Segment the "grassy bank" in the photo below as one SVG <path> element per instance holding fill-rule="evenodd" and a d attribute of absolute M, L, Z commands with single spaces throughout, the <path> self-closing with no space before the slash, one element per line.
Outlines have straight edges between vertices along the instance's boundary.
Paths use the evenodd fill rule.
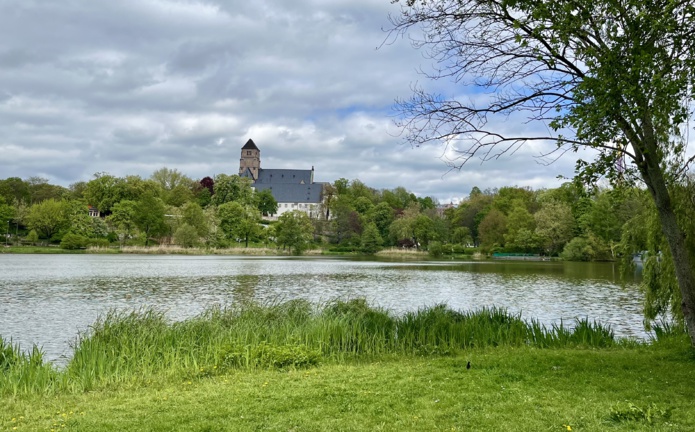
<path fill-rule="evenodd" d="M 667 348 L 550 349 L 496 347 L 474 350 L 464 355 L 425 357 L 399 357 L 363 364 L 330 364 L 305 369 L 240 371 L 176 380 L 153 377 L 146 386 L 119 385 L 86 393 L 65 393 L 52 396 L 32 395 L 4 399 L 0 407 L 0 430 L 39 431 L 63 430 L 76 431 L 231 431 L 263 430 L 278 431 L 380 430 L 385 431 L 568 431 L 689 431 L 695 429 L 695 362 L 687 350 Z M 464 367 L 470 359 L 471 369 Z"/>
<path fill-rule="evenodd" d="M 0 340 L 0 430 L 198 430 L 568 430 L 564 424 L 575 430 L 691 430 L 695 425 L 695 358 L 684 337 L 666 332 L 653 345 L 616 339 L 607 327 L 581 320 L 571 328 L 564 326 L 545 327 L 494 308 L 464 313 L 438 306 L 398 316 L 355 300 L 334 302 L 319 308 L 300 300 L 269 306 L 247 305 L 226 309 L 217 308 L 184 322 L 170 323 L 158 312 L 111 313 L 101 318 L 77 341 L 71 361 L 61 370 L 43 361 L 40 349 L 25 353 L 7 341 Z"/>
<path fill-rule="evenodd" d="M 70 250 L 62 249 L 57 246 L 14 246 L 4 247 L 3 245 L 0 249 L 0 253 L 15 254 L 83 254 L 87 252 L 84 250 Z"/>

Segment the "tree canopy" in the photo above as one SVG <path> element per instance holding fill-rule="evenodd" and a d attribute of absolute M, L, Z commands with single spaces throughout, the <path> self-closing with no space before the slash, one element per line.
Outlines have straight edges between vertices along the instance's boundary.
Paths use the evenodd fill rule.
<path fill-rule="evenodd" d="M 686 174 L 693 159 L 686 156 L 686 130 L 693 98 L 695 72 L 694 3 L 682 0 L 404 0 L 400 15 L 392 17 L 393 33 L 402 34 L 415 27 L 423 32 L 410 34 L 416 47 L 425 49 L 437 65 L 431 78 L 450 78 L 460 85 L 486 89 L 490 97 L 477 99 L 477 103 L 430 94 L 418 88 L 411 98 L 398 104 L 403 120 L 399 122 L 411 143 L 419 145 L 432 141 L 441 141 L 459 152 L 460 158 L 451 162 L 457 168 L 475 156 L 490 161 L 531 141 L 554 142 L 558 145 L 557 155 L 584 147 L 596 150 L 595 160 L 577 162 L 577 177 L 591 183 L 604 176 L 615 182 L 642 181 L 651 195 L 674 267 L 680 291 L 682 314 L 695 347 L 695 253 L 686 242 L 685 221 L 679 216 L 675 189 L 687 182 Z M 515 118 L 522 122 L 541 124 L 546 132 L 505 135 L 494 125 L 498 118 Z"/>

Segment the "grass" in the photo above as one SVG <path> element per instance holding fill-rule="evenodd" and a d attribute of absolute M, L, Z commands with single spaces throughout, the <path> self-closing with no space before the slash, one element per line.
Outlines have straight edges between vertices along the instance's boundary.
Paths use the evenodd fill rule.
<path fill-rule="evenodd" d="M 302 369 L 233 370 L 223 374 L 175 380 L 153 376 L 148 384 L 139 386 L 123 385 L 94 391 L 6 398 L 0 406 L 0 430 L 41 431 L 59 430 L 80 431 L 235 431 L 259 430 L 280 431 L 378 430 L 387 431 L 496 431 L 503 430 L 526 431 L 576 431 L 686 431 L 695 429 L 695 362 L 687 350 L 644 347 L 625 349 L 551 349 L 498 347 L 477 350 L 454 356 L 388 358 L 377 362 L 353 364 L 330 364 Z M 628 413 L 652 411 L 650 416 Z M 464 366 L 470 359 L 472 366 L 470 370 Z"/>
<path fill-rule="evenodd" d="M 0 341 L 0 430 L 200 430 L 567 430 L 693 430 L 695 426 L 695 352 L 688 347 L 688 338 L 665 326 L 657 330 L 658 339 L 649 344 L 615 338 L 609 328 L 586 320 L 547 328 L 496 308 L 461 313 L 439 305 L 396 317 L 362 300 L 336 301 L 316 308 L 303 300 L 265 306 L 250 304 L 228 309 L 215 308 L 187 321 L 171 323 L 156 311 L 112 312 L 101 318 L 76 343 L 72 359 L 63 370 L 44 362 L 37 348 L 26 354 L 10 341 Z"/>
<path fill-rule="evenodd" d="M 4 247 L 4 245 L 0 247 L 0 253 L 17 254 L 83 254 L 87 252 L 84 250 L 70 250 L 62 249 L 58 246 L 14 246 Z"/>

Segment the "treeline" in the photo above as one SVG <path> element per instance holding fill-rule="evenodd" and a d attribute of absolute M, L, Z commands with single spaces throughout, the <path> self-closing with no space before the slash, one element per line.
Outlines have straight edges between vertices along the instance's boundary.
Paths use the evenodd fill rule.
<path fill-rule="evenodd" d="M 574 183 L 567 183 L 556 189 L 535 190 L 515 186 L 481 191 L 476 186 L 459 205 L 441 205 L 432 197 L 418 197 L 404 188 L 377 190 L 357 180 L 340 179 L 323 187 L 323 203 L 312 216 L 298 211 L 284 213 L 277 221 L 267 222 L 261 217 L 276 214 L 279 207 L 269 191 L 255 192 L 249 179 L 221 174 L 194 180 L 174 169 L 162 168 L 146 179 L 136 176 L 117 177 L 104 173 L 97 173 L 91 181 L 74 183 L 68 188 L 49 184 L 45 179 L 33 177 L 26 180 L 11 177 L 0 181 L 0 218 L 12 242 L 52 242 L 71 249 L 87 246 L 173 244 L 183 246 L 226 247 L 240 243 L 274 245 L 300 253 L 313 243 L 327 245 L 334 251 L 374 253 L 385 247 L 417 248 L 433 255 L 470 253 L 473 247 L 484 253 L 501 252 L 539 254 L 573 260 L 612 260 L 619 255 L 625 242 L 624 234 L 629 232 L 632 249 L 639 250 L 640 236 L 629 224 L 648 211 L 650 203 L 644 191 L 636 188 L 589 190 Z M 88 207 L 99 212 L 100 217 L 90 217 Z"/>

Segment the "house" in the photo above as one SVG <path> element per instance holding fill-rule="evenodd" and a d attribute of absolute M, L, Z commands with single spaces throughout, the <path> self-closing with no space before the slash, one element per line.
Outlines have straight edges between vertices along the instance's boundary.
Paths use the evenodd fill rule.
<path fill-rule="evenodd" d="M 269 215 L 271 219 L 275 219 L 287 211 L 298 210 L 306 213 L 312 218 L 318 218 L 321 214 L 321 206 L 323 199 L 323 188 L 328 183 L 314 181 L 314 166 L 309 170 L 287 169 L 269 169 L 261 168 L 260 150 L 250 138 L 242 148 L 239 170 L 239 176 L 251 178 L 253 188 L 257 191 L 269 190 L 278 204 L 278 210 L 276 214 Z"/>

